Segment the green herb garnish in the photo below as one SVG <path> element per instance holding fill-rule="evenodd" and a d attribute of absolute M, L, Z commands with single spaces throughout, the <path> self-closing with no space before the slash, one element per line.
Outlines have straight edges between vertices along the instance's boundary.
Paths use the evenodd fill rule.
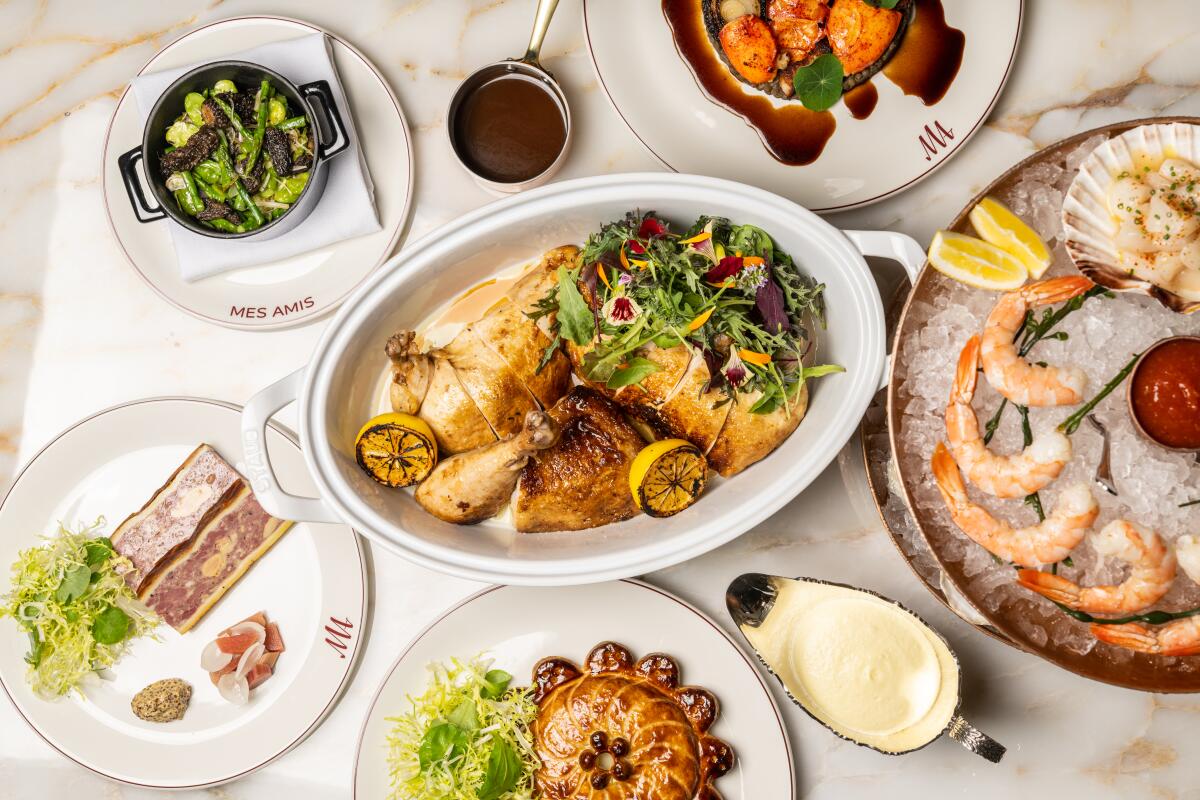
<path fill-rule="evenodd" d="M 825 111 L 832 107 L 841 97 L 844 75 L 843 65 L 835 55 L 829 53 L 816 57 L 809 65 L 798 68 L 792 78 L 796 96 L 807 109 L 818 112 Z"/>

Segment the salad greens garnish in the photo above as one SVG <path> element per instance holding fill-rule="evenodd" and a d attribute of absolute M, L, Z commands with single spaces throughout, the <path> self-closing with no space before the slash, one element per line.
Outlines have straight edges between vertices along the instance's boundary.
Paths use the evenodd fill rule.
<path fill-rule="evenodd" d="M 532 776 L 538 764 L 528 727 L 538 711 L 528 690 L 510 688 L 512 676 L 503 670 L 491 669 L 488 661 L 478 657 L 465 661 L 453 659 L 447 664 L 430 664 L 430 681 L 423 695 L 409 698 L 410 711 L 388 720 L 394 725 L 387 741 L 394 799 L 419 797 L 425 800 L 518 800 L 532 796 Z"/>
<path fill-rule="evenodd" d="M 816 58 L 809 64 L 798 68 L 794 73 L 793 82 L 796 96 L 807 109 L 814 111 L 825 111 L 832 107 L 842 96 L 844 71 L 841 61 L 830 52 Z"/>
<path fill-rule="evenodd" d="M 110 667 L 119 659 L 128 641 L 149 631 L 157 624 L 157 618 L 138 602 L 122 576 L 133 566 L 113 550 L 110 539 L 95 535 L 103 522 L 73 532 L 60 524 L 57 535 L 45 539 L 45 544 L 21 551 L 12 567 L 12 589 L 0 598 L 0 617 L 11 617 L 29 637 L 27 680 L 38 695 L 50 699 L 78 689 L 86 676 Z"/>
<path fill-rule="evenodd" d="M 653 358 L 653 348 L 686 347 L 705 359 L 710 378 L 704 387 L 724 393 L 718 407 L 742 394 L 759 393 L 749 411 L 765 414 L 787 405 L 807 379 L 844 370 L 836 365 L 804 366 L 803 359 L 812 345 L 808 325 L 823 324 L 823 286 L 809 279 L 763 229 L 750 225 L 737 225 L 724 218 L 703 216 L 681 235 L 653 213 L 630 213 L 622 220 L 607 224 L 589 237 L 574 268 L 559 267 L 557 285 L 538 301 L 530 317 L 550 317 L 554 337 L 543 358 L 544 365 L 564 340 L 582 349 L 582 377 L 613 389 L 638 385 L 662 368 Z"/>

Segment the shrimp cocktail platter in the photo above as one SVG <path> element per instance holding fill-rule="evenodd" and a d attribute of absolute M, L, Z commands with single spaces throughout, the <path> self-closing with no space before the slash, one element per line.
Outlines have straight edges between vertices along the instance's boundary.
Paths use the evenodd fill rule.
<path fill-rule="evenodd" d="M 1194 120 L 1157 120 L 1108 126 L 1056 144 L 1013 168 L 981 193 L 930 245 L 929 265 L 915 285 L 900 322 L 889 394 L 891 442 L 906 502 L 938 565 L 959 592 L 1000 635 L 1071 670 L 1110 683 L 1154 691 L 1200 690 L 1200 550 L 1196 511 L 1200 506 L 1200 400 L 1200 319 L 1190 315 L 1200 297 L 1200 129 Z"/>

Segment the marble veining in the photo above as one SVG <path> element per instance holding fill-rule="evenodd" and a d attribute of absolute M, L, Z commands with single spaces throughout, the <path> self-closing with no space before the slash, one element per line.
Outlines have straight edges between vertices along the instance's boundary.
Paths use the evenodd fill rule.
<path fill-rule="evenodd" d="M 149 395 L 190 394 L 238 401 L 304 363 L 321 331 L 321 323 L 283 332 L 245 334 L 197 322 L 160 301 L 131 270 L 108 229 L 99 186 L 101 144 L 109 118 L 128 80 L 162 45 L 194 26 L 232 15 L 269 13 L 306 19 L 345 35 L 384 71 L 406 109 L 415 137 L 416 198 L 409 236 L 416 236 L 490 200 L 456 165 L 445 143 L 444 110 L 457 82 L 478 65 L 525 51 L 533 0 L 375 0 L 335 4 L 304 0 L 189 0 L 92 3 L 10 0 L 0 4 L 0 254 L 0 489 L 47 440 L 78 418 L 115 403 Z M 1195 772 L 1200 701 L 1192 696 L 1150 696 L 1088 682 L 994 641 L 952 616 L 921 587 L 883 533 L 868 492 L 857 437 L 806 493 L 754 530 L 715 552 L 648 577 L 724 621 L 723 587 L 741 571 L 802 574 L 863 585 L 891 595 L 920 613 L 945 634 L 962 659 L 970 719 L 1011 748 L 1001 766 L 985 765 L 945 740 L 902 759 L 889 758 L 836 739 L 797 709 L 786 708 L 803 798 L 1010 798 L 1014 796 L 1200 798 Z M 868 208 L 836 215 L 832 222 L 846 228 L 894 228 L 925 241 L 981 187 L 1014 162 L 1060 138 L 1107 122 L 1157 114 L 1200 114 L 1200 14 L 1191 0 L 1134 3 L 1115 0 L 1028 0 L 1024 36 L 1012 79 L 988 123 L 952 162 L 910 191 Z M 243 800 L 262 797 L 347 798 L 358 729 L 374 690 L 403 645 L 444 608 L 480 587 L 432 573 L 375 549 L 374 624 L 355 679 L 329 720 L 299 748 L 253 776 L 220 788 L 174 795 L 185 800 Z M 564 1 L 547 38 L 543 61 L 561 80 L 571 101 L 577 134 L 561 178 L 659 168 L 624 126 L 600 91 L 584 46 L 579 0 Z M 0 702 L 0 800 L 33 797 L 144 800 L 157 794 L 109 783 L 60 758 Z M 897 286 L 899 269 L 882 263 L 877 270 L 886 294 Z M 237 353 L 237 369 L 212 354 Z"/>

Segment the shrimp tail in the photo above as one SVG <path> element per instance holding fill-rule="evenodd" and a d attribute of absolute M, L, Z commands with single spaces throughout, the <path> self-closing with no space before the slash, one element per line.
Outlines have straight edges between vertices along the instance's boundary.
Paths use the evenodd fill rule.
<path fill-rule="evenodd" d="M 1080 598 L 1080 587 L 1072 581 L 1054 574 L 1030 569 L 1022 569 L 1017 571 L 1017 580 L 1020 585 L 1037 593 L 1057 603 L 1073 608 L 1078 606 Z"/>
<path fill-rule="evenodd" d="M 1159 653 L 1158 640 L 1148 628 L 1140 624 L 1130 623 L 1115 625 L 1093 624 L 1089 626 L 1090 632 L 1099 640 L 1108 644 L 1144 653 Z"/>
<path fill-rule="evenodd" d="M 931 469 L 939 489 L 947 505 L 952 510 L 967 501 L 966 487 L 958 466 L 952 454 L 943 442 L 939 442 L 936 446 L 931 461 Z"/>
<path fill-rule="evenodd" d="M 974 335 L 965 344 L 960 354 L 955 378 L 951 393 L 951 402 L 958 402 L 969 404 L 973 398 L 976 386 L 980 360 L 980 335 Z"/>
<path fill-rule="evenodd" d="M 1035 300 L 1037 305 L 1047 305 L 1067 301 L 1086 292 L 1094 285 L 1092 281 L 1081 275 L 1071 275 L 1041 281 L 1025 287 L 1026 296 Z"/>

